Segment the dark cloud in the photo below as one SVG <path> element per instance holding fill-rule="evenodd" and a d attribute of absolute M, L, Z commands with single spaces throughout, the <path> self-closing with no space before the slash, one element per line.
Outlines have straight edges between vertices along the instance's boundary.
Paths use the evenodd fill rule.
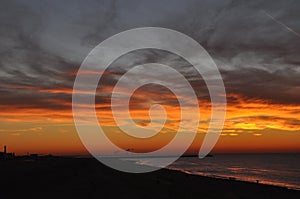
<path fill-rule="evenodd" d="M 47 107 L 55 109 L 61 108 L 62 102 L 71 102 L 71 93 L 60 94 L 40 91 L 60 88 L 64 90 L 72 89 L 74 78 L 69 72 L 76 71 L 85 57 L 92 48 L 106 38 L 121 31 L 136 27 L 155 26 L 174 29 L 182 32 L 192 37 L 201 43 L 210 53 L 220 68 L 223 76 L 227 92 L 231 94 L 236 94 L 248 99 L 262 99 L 270 103 L 289 104 L 299 104 L 300 100 L 299 90 L 300 62 L 300 38 L 290 30 L 300 33 L 300 1 L 263 1 L 259 0 L 251 1 L 178 1 L 105 1 L 18 1 L 2 1 L 0 9 L 0 80 L 2 97 L 0 103 L 7 106 L 20 105 L 36 107 Z M 102 82 L 107 86 L 111 86 L 115 84 L 121 74 L 134 64 L 153 61 L 169 64 L 180 71 L 189 79 L 196 90 L 199 98 L 208 99 L 207 91 L 204 83 L 197 73 L 185 62 L 172 55 L 157 51 L 149 51 L 127 55 L 116 62 L 109 70 L 119 75 L 105 76 Z M 58 99 L 58 104 L 46 104 L 46 99 Z M 279 24 L 267 14 L 282 22 L 286 27 Z M 238 100 L 231 97 L 228 102 L 234 103 Z M 109 102 L 106 98 L 98 101 L 105 103 Z M 17 86 L 28 86 L 18 90 Z M 35 90 L 27 89 L 36 86 Z"/>
<path fill-rule="evenodd" d="M 240 95 L 249 100 L 258 99 L 262 100 L 268 103 L 281 104 L 299 104 L 300 100 L 300 95 L 299 88 L 300 82 L 299 75 L 300 75 L 296 68 L 290 67 L 286 67 L 282 66 L 282 67 L 271 72 L 265 69 L 251 68 L 244 68 L 236 69 L 232 71 L 223 71 L 223 78 L 225 83 L 226 89 L 228 93 Z M 230 103 L 238 103 L 238 99 L 234 98 L 228 98 Z"/>

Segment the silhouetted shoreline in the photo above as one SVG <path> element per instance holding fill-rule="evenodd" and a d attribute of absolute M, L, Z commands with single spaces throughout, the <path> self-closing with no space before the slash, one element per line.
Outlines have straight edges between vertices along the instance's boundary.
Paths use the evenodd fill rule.
<path fill-rule="evenodd" d="M 103 165 L 93 158 L 79 158 L 48 156 L 44 156 L 36 158 L 19 158 L 0 161 L 0 174 L 1 178 L 0 185 L 2 198 L 103 198 L 201 198 L 300 198 L 300 191 L 290 190 L 285 188 L 246 182 L 237 181 L 233 179 L 219 179 L 188 174 L 178 171 L 163 169 L 154 172 L 142 174 L 130 174 L 114 170 Z"/>

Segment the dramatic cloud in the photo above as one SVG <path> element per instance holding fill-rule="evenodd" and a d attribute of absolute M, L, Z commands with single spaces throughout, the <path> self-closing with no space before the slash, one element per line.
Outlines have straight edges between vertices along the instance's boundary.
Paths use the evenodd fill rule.
<path fill-rule="evenodd" d="M 192 1 L 155 1 L 112 1 L 108 0 L 70 1 L 25 1 L 14 0 L 1 2 L 0 11 L 0 107 L 0 121 L 33 121 L 72 122 L 71 104 L 73 83 L 80 65 L 89 52 L 102 41 L 115 34 L 132 28 L 150 26 L 170 28 L 186 34 L 199 42 L 210 54 L 218 66 L 222 75 L 227 93 L 228 105 L 228 116 L 224 134 L 234 136 L 251 129 L 253 135 L 260 136 L 263 130 L 270 128 L 280 129 L 288 131 L 299 131 L 299 121 L 295 118 L 300 116 L 300 35 L 300 2 L 295 0 L 286 1 L 282 0 L 270 1 L 257 0 L 251 1 L 220 0 Z M 157 50 L 149 49 L 129 53 L 121 57 L 112 64 L 107 71 L 102 72 L 103 76 L 96 95 L 96 107 L 103 119 L 106 126 L 112 126 L 113 122 L 109 117 L 111 92 L 122 75 L 135 65 L 151 62 L 157 62 L 172 66 L 187 78 L 196 92 L 201 108 L 208 109 L 210 105 L 209 95 L 203 79 L 185 60 L 173 54 Z M 143 101 L 145 96 L 167 106 L 176 116 L 168 120 L 166 129 L 173 130 L 177 128 L 178 118 L 175 112 L 178 103 L 173 94 L 165 88 L 154 85 L 149 85 L 138 91 L 132 100 L 131 107 L 135 112 L 137 124 L 147 125 L 147 100 Z M 210 118 L 209 111 L 204 109 L 199 132 L 205 132 Z M 81 75 L 91 76 L 100 74 L 85 70 Z M 23 130 L 15 130 L 18 135 Z M 25 127 L 26 131 L 34 127 Z M 159 69 L 156 75 L 161 75 Z"/>

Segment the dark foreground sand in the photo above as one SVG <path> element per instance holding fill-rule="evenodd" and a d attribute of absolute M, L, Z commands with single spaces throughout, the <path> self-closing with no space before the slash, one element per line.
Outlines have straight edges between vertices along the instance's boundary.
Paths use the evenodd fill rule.
<path fill-rule="evenodd" d="M 0 198 L 6 199 L 13 198 L 41 198 L 52 198 L 56 199 L 63 198 L 67 199 L 80 198 L 84 199 L 93 198 L 121 198 L 130 199 L 137 198 L 141 199 L 152 198 L 208 198 L 265 198 L 263 199 L 272 198 L 300 198 L 300 191 L 289 190 L 284 188 L 258 184 L 242 182 L 231 180 L 216 179 L 186 174 L 181 172 L 162 169 L 162 170 L 144 174 L 132 174 L 116 171 L 100 164 L 97 160 L 90 158 L 83 159 L 67 158 L 47 158 L 33 161 L 13 160 L 0 161 Z"/>

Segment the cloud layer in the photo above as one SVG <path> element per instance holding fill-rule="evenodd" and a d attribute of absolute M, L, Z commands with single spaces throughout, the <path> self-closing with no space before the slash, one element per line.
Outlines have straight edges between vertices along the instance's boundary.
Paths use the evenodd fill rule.
<path fill-rule="evenodd" d="M 0 106 L 1 110 L 0 119 L 6 121 L 44 120 L 46 118 L 54 122 L 72 122 L 71 101 L 73 83 L 79 66 L 90 50 L 105 39 L 119 32 L 137 27 L 152 26 L 170 28 L 186 34 L 199 42 L 210 54 L 217 64 L 222 75 L 227 93 L 229 111 L 228 122 L 224 131 L 238 134 L 240 129 L 249 130 L 257 130 L 272 128 L 282 129 L 290 131 L 299 131 L 299 120 L 295 119 L 300 113 L 300 35 L 300 2 L 295 0 L 285 1 L 264 1 L 260 0 L 250 1 L 208 1 L 93 1 L 19 1 L 3 1 L 0 8 Z M 150 62 L 157 62 L 170 65 L 180 72 L 188 79 L 195 90 L 201 104 L 209 106 L 209 96 L 203 80 L 189 64 L 182 59 L 170 53 L 150 49 L 127 54 L 116 60 L 104 74 L 96 98 L 98 111 L 110 111 L 110 93 L 120 77 L 134 65 Z M 171 108 L 178 105 L 171 92 L 165 89 L 150 85 L 139 92 L 133 102 L 139 102 L 146 94 L 148 98 L 157 100 Z M 209 123 L 209 111 L 203 119 L 202 123 Z M 138 111 L 142 105 L 132 105 L 132 109 Z M 144 123 L 144 116 L 137 116 L 136 120 Z M 179 119 L 173 118 L 174 123 L 169 122 L 170 129 Z M 87 70 L 85 75 L 99 75 Z M 155 87 L 156 97 L 151 92 Z M 198 131 L 203 132 L 206 126 Z M 108 127 L 112 121 L 107 121 Z"/>

